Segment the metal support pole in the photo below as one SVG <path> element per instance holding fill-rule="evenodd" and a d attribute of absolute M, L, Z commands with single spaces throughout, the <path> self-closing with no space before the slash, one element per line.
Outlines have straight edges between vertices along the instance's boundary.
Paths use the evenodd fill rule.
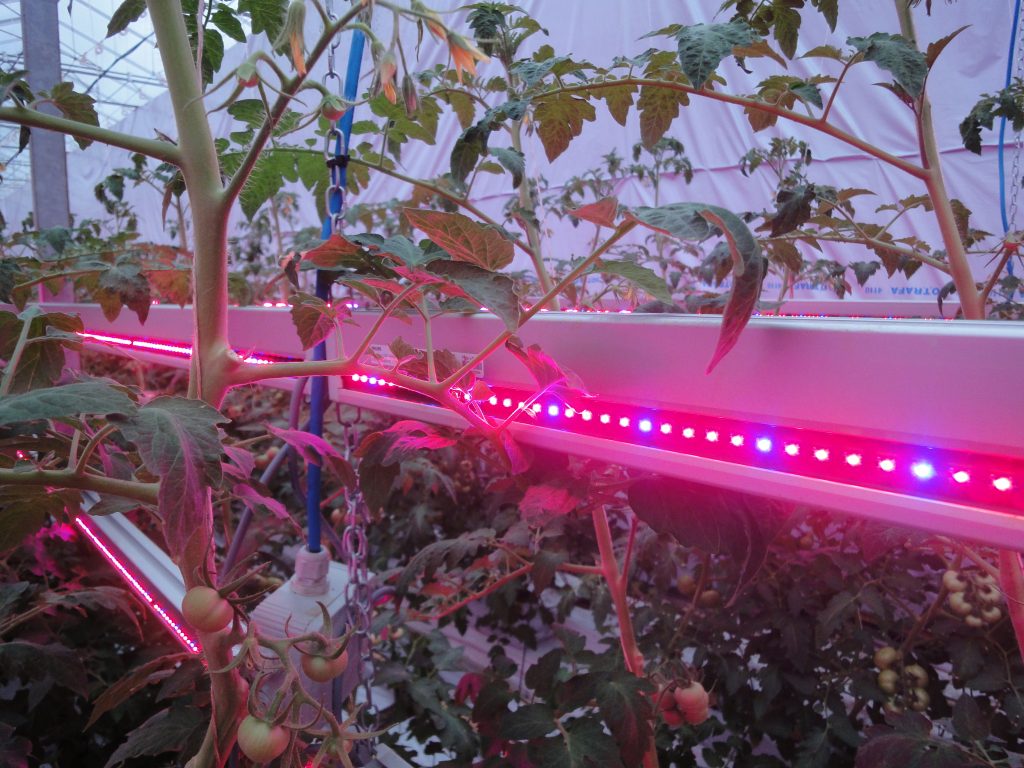
<path fill-rule="evenodd" d="M 65 137 L 61 134 L 34 128 L 31 132 L 30 152 L 33 207 L 33 218 L 36 229 L 70 226 L 70 217 L 65 146 Z M 28 71 L 27 81 L 33 92 L 48 90 L 61 81 L 61 66 L 58 12 L 58 0 L 21 0 L 21 22 L 25 67 Z M 58 295 L 51 297 L 44 288 L 40 299 L 73 301 L 73 291 L 66 285 Z M 50 104 L 40 105 L 40 110 L 59 115 L 58 110 Z"/>

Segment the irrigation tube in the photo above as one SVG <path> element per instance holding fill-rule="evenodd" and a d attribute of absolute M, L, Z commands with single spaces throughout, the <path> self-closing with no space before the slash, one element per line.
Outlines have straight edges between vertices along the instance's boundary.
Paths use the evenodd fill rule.
<path fill-rule="evenodd" d="M 1009 220 L 1006 201 L 1005 156 L 1005 136 L 1007 124 L 1007 117 L 1001 117 L 1000 122 L 998 149 L 998 169 L 1001 219 L 1005 235 L 1009 231 L 1011 223 Z M 1015 0 L 1011 29 L 1010 40 L 1004 88 L 1008 88 L 1011 84 L 1015 67 L 1016 41 L 1018 32 L 1021 4 L 1021 0 Z M 1006 263 L 1009 274 L 1013 275 L 1013 260 L 1011 259 Z M 1021 183 L 1018 179 L 1015 183 Z"/>

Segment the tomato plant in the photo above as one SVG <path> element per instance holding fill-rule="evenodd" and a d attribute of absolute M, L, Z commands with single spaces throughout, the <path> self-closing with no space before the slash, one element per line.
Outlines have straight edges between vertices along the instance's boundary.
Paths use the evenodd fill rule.
<path fill-rule="evenodd" d="M 672 24 L 651 34 L 659 47 L 593 64 L 533 44 L 547 31 L 514 5 L 473 3 L 462 23 L 416 2 L 363 1 L 337 15 L 309 0 L 321 32 L 310 40 L 304 0 L 225 3 L 127 0 L 110 21 L 115 35 L 149 11 L 174 108 L 174 136 L 136 136 L 99 125 L 91 97 L 61 86 L 34 94 L 21 70 L 0 73 L 0 120 L 31 131 L 50 130 L 133 152 L 132 166 L 113 173 L 97 189 L 111 222 L 13 234 L 0 261 L 0 297 L 19 312 L 0 311 L 0 519 L 5 553 L 98 496 L 93 513 L 127 512 L 162 539 L 188 590 L 182 610 L 199 634 L 209 674 L 198 681 L 154 658 L 125 674 L 95 706 L 100 717 L 120 710 L 131 692 L 158 681 L 210 704 L 209 715 L 179 697 L 129 732 L 112 762 L 187 750 L 193 767 L 224 766 L 236 744 L 253 761 L 348 760 L 352 744 L 381 737 L 402 753 L 404 736 L 378 733 L 353 710 L 326 710 L 300 682 L 334 680 L 350 662 L 326 611 L 320 629 L 271 638 L 231 616 L 288 574 L 304 481 L 296 454 L 325 465 L 329 488 L 323 508 L 340 538 L 348 521 L 341 498 L 366 505 L 374 563 L 393 598 L 365 633 L 381 684 L 397 694 L 381 715 L 450 765 L 643 766 L 701 761 L 708 765 L 881 765 L 902 753 L 951 765 L 997 764 L 1021 753 L 1021 666 L 1013 629 L 1024 625 L 1020 560 L 961 542 L 884 529 L 747 495 L 667 480 L 521 446 L 478 406 L 487 386 L 473 372 L 495 349 L 509 349 L 536 379 L 536 391 L 583 391 L 583 381 L 517 335 L 531 318 L 567 299 L 573 307 L 602 308 L 611 298 L 650 311 L 702 310 L 723 314 L 713 368 L 739 339 L 771 271 L 785 288 L 803 278 L 845 294 L 850 280 L 933 268 L 946 275 L 967 319 L 1020 314 L 1007 265 L 1017 247 L 972 228 L 966 205 L 948 197 L 926 81 L 956 31 L 920 50 L 909 3 L 895 2 L 900 30 L 809 47 L 805 56 L 836 74 L 790 75 L 800 36 L 797 7 L 835 29 L 838 2 L 724 3 L 725 16 L 703 25 Z M 807 143 L 779 139 L 742 156 L 743 172 L 768 174 L 775 191 L 770 209 L 743 211 L 666 198 L 665 176 L 693 171 L 670 127 L 681 110 L 708 100 L 744 109 L 755 133 L 776 124 L 802 124 L 919 182 L 924 193 L 879 206 L 884 223 L 862 220 L 853 202 L 865 192 L 815 182 Z M 64 353 L 81 347 L 78 318 L 29 305 L 35 288 L 60 281 L 114 318 L 126 307 L 145 323 L 153 298 L 191 305 L 195 322 L 189 375 L 156 382 L 138 367 L 126 385 L 101 376 L 63 379 Z M 352 105 L 309 74 L 341 35 L 368 35 L 374 72 L 347 163 L 349 193 L 360 193 L 376 173 L 409 183 L 415 190 L 400 204 L 367 203 L 320 245 L 281 232 L 292 210 L 284 185 L 298 182 L 322 202 L 329 176 L 315 144 Z M 462 418 L 466 432 L 338 409 L 319 443 L 299 431 L 307 406 L 250 387 L 272 379 L 354 374 L 381 375 Z M 284 293 L 304 350 L 336 334 L 337 358 L 256 364 L 231 351 L 227 306 L 266 298 Z M 912 114 L 920 156 L 907 158 L 866 142 L 829 118 L 853 67 L 868 69 Z M 641 140 L 630 163 L 609 152 L 601 170 L 580 172 L 562 192 L 547 189 L 523 139 L 534 134 L 553 163 L 595 118 L 598 105 L 619 122 L 639 120 Z M 464 357 L 434 346 L 430 324 L 439 314 L 487 306 L 505 329 Z M 177 216 L 175 246 L 139 243 L 124 181 L 158 186 Z M 401 171 L 402 150 L 434 143 L 445 110 L 461 125 L 442 178 L 414 180 Z M 973 152 L 997 115 L 1024 123 L 1020 82 L 979 100 L 962 124 L 965 147 Z M 588 250 L 573 260 L 555 259 L 545 231 L 545 206 L 587 230 Z M 257 516 L 257 534 L 238 543 L 277 571 L 216 574 L 234 544 L 241 505 Z M 61 592 L 20 607 L 1 627 L 61 637 L 42 615 L 75 599 Z M 782 67 L 746 94 L 730 92 L 723 62 L 762 58 Z M 423 348 L 397 339 L 387 363 L 375 349 L 375 334 L 390 317 L 422 323 Z M 655 206 L 627 205 L 614 198 L 607 175 L 624 171 L 654 185 Z M 416 72 L 401 30 L 430 33 L 451 61 Z M 479 173 L 501 174 L 513 194 L 506 210 L 491 216 L 474 199 Z M 20 637 L 3 644 L 22 680 L 43 673 L 25 659 L 69 654 Z M 265 49 L 225 72 L 222 39 L 245 37 L 242 16 Z M 460 635 L 472 628 L 486 638 L 487 652 L 458 686 Z M 941 244 L 893 232 L 914 211 L 935 215 Z M 857 246 L 865 261 L 804 260 L 820 241 Z M 359 336 L 347 324 L 355 298 L 377 310 L 379 321 Z M 330 276 L 349 301 L 326 301 L 309 291 L 314 270 Z M 222 108 L 240 129 L 215 137 L 208 114 Z M 984 279 L 973 273 L 968 252 L 996 257 Z M 10 753 L 26 759 L 25 739 L 4 723 Z M 237 204 L 249 223 L 229 242 L 230 215 Z M 58 683 L 79 696 L 89 694 L 74 670 Z M 11 604 L 52 589 L 11 587 Z M 374 30 L 373 13 L 395 22 L 390 39 Z M 530 276 L 511 271 L 517 253 L 532 265 Z M 283 464 L 289 477 L 262 477 Z M 490 58 L 493 78 L 476 72 Z"/>

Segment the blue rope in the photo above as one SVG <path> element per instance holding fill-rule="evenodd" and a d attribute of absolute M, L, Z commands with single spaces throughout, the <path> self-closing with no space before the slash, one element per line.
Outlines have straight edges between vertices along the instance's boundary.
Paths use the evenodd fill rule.
<path fill-rule="evenodd" d="M 1006 186 L 1004 152 L 1007 117 L 1001 117 L 1000 122 L 998 149 L 998 169 L 1000 193 L 1000 210 L 1004 234 L 1009 232 L 1010 225 L 1006 201 Z M 1011 85 L 1015 61 L 1015 50 L 1021 7 L 1021 0 L 1015 0 L 1015 4 L 1011 29 L 1010 42 L 1004 86 L 1006 89 Z M 1011 259 L 1007 264 L 1008 273 L 1013 276 L 1013 260 Z"/>
<path fill-rule="evenodd" d="M 310 552 L 318 552 L 321 548 L 321 467 L 307 462 L 307 488 L 306 501 L 307 523 L 307 546 Z M 352 38 L 344 87 L 344 98 L 348 101 L 354 101 L 357 94 L 365 37 L 363 32 L 355 31 Z M 318 376 L 311 380 L 309 432 L 321 437 L 323 433 L 323 417 L 326 399 L 326 377 Z M 343 192 L 346 182 L 346 170 L 343 164 L 340 168 L 340 189 L 332 193 L 328 202 L 328 214 L 322 225 L 322 239 L 327 239 L 331 236 L 333 215 L 341 213 L 343 206 Z M 347 155 L 353 122 L 353 109 L 349 108 L 338 122 L 340 135 L 335 144 L 334 153 L 336 158 Z M 330 301 L 333 273 L 317 270 L 315 296 L 326 301 Z M 314 347 L 312 360 L 326 360 L 326 342 L 321 342 Z"/>

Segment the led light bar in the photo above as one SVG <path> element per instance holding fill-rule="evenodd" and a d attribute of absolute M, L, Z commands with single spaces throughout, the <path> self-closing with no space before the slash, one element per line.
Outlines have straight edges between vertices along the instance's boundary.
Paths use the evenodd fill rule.
<path fill-rule="evenodd" d="M 1024 458 L 993 455 L 849 435 L 737 420 L 672 410 L 639 407 L 596 397 L 571 402 L 548 396 L 526 409 L 519 405 L 534 394 L 530 391 L 491 386 L 492 397 L 476 404 L 484 414 L 502 420 L 508 419 L 615 442 L 636 444 L 660 450 L 857 486 L 984 507 L 1016 514 L 1024 513 Z M 391 382 L 361 373 L 344 378 L 344 388 L 391 398 L 423 400 Z M 575 414 L 596 414 L 596 418 L 575 418 Z"/>
<path fill-rule="evenodd" d="M 116 347 L 127 348 L 176 357 L 183 359 L 190 359 L 192 355 L 192 347 L 179 342 L 146 338 L 138 338 L 88 332 L 76 332 L 83 340 L 112 345 Z M 276 362 L 292 361 L 297 358 L 268 354 L 255 354 L 235 350 L 242 360 L 247 363 L 264 365 Z"/>
<path fill-rule="evenodd" d="M 119 574 L 135 594 L 139 596 L 176 639 L 190 652 L 197 655 L 201 653 L 200 644 L 188 628 L 176 607 L 177 603 L 154 586 L 150 577 L 154 569 L 147 570 L 148 561 L 154 556 L 169 560 L 164 552 L 146 538 L 148 553 L 133 558 L 123 552 L 105 532 L 113 524 L 133 533 L 127 533 L 135 539 L 145 538 L 128 520 L 117 520 L 114 515 L 96 519 L 84 514 L 75 518 L 75 523 L 78 527 Z M 176 584 L 183 595 L 184 588 L 179 579 L 171 578 L 171 585 Z M 99 521 L 107 521 L 106 525 Z"/>
<path fill-rule="evenodd" d="M 711 376 L 703 371 L 719 337 L 720 317 L 541 312 L 519 331 L 523 344 L 536 343 L 559 364 L 578 373 L 596 399 L 567 402 L 533 397 L 534 385 L 525 366 L 505 348 L 498 348 L 477 374 L 495 390 L 494 399 L 482 404 L 487 413 L 503 418 L 527 406 L 534 416 L 517 415 L 508 429 L 522 442 L 717 486 L 1024 550 L 1020 499 L 1024 453 L 1024 414 L 1009 391 L 992 391 L 991 381 L 1024 381 L 1024 327 L 1010 323 L 956 321 L 753 318 L 736 347 Z M 168 353 L 138 351 L 146 358 L 183 366 L 188 360 L 172 348 L 184 348 L 192 326 L 191 310 L 155 305 L 144 328 L 127 312 L 111 325 L 95 305 L 50 304 L 47 309 L 81 314 L 90 334 L 167 345 Z M 286 307 L 230 309 L 232 345 L 262 359 L 298 359 L 304 356 Z M 452 426 L 464 423 L 455 413 L 400 395 L 387 381 L 374 383 L 328 380 L 334 401 Z M 439 316 L 432 319 L 433 346 L 464 356 L 487 346 L 505 325 L 490 313 Z M 375 339 L 382 351 L 397 336 L 422 349 L 422 328 L 391 318 L 379 325 Z M 354 339 L 377 323 L 378 313 L 354 311 L 344 330 Z M 290 386 L 286 380 L 272 380 L 269 386 Z"/>

